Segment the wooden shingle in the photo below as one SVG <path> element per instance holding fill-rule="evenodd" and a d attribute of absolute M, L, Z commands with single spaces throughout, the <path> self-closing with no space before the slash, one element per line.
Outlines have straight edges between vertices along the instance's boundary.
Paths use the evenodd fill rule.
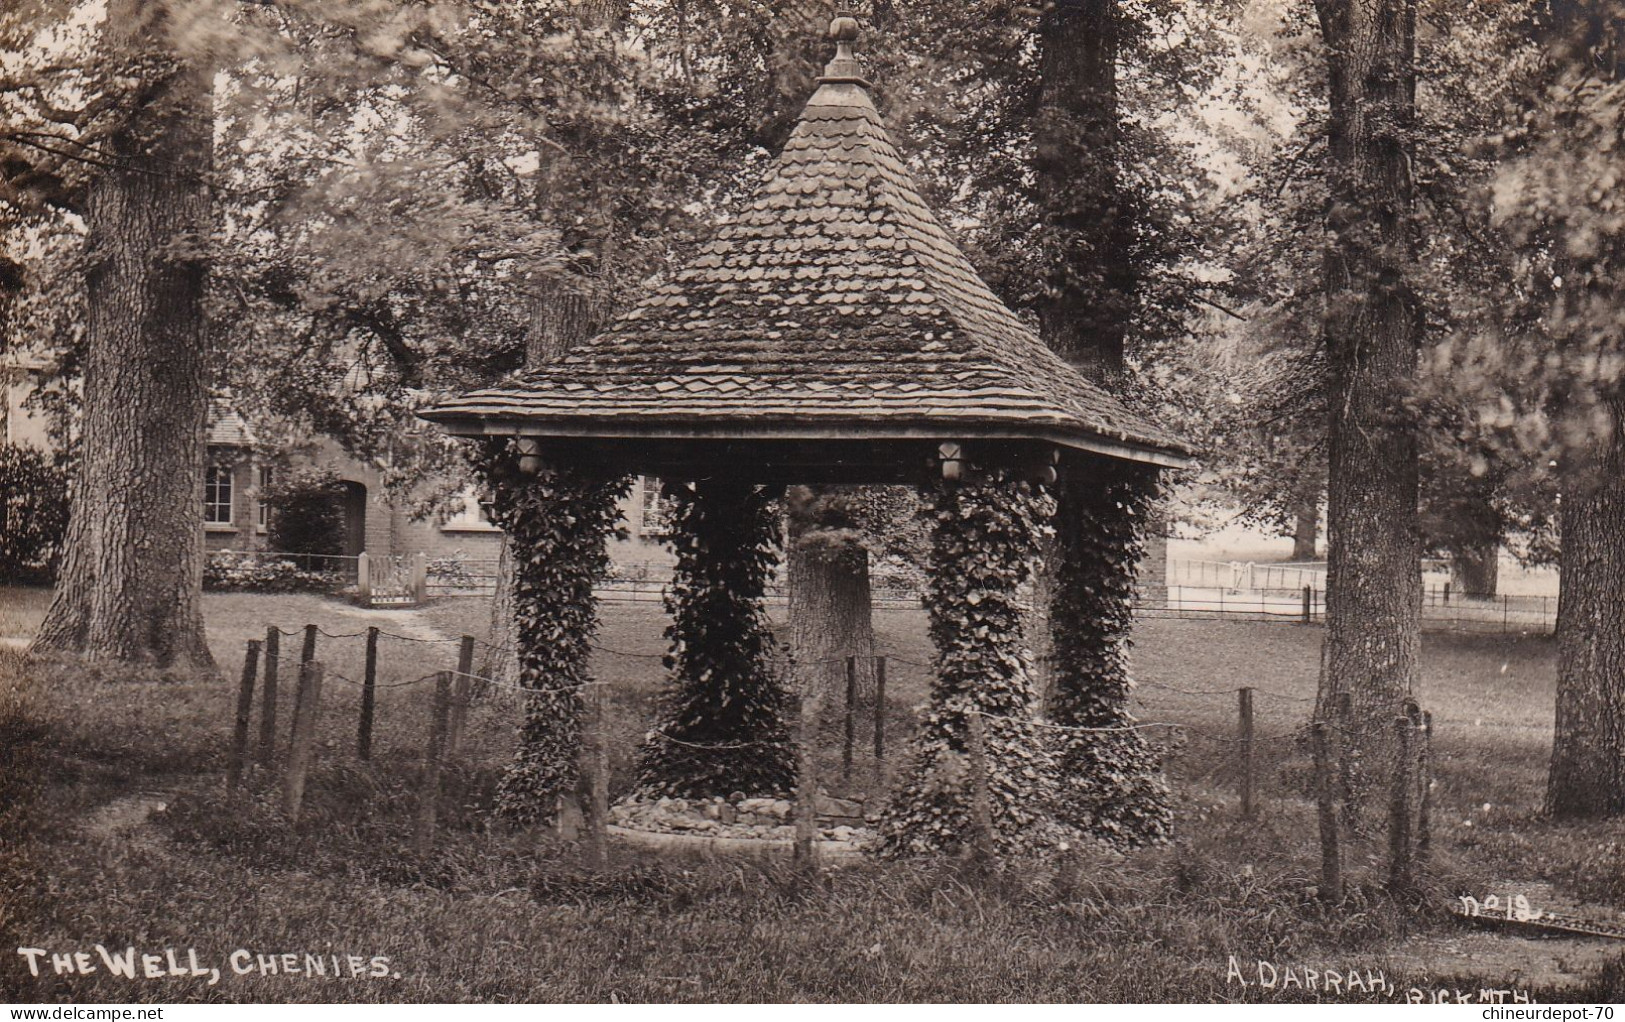
<path fill-rule="evenodd" d="M 681 270 L 589 341 L 501 385 L 460 395 L 423 414 L 454 434 L 612 439 L 838 441 L 1009 441 L 1042 443 L 1161 465 L 1182 464 L 1187 450 L 1177 439 L 1123 406 L 1059 358 L 992 293 L 924 203 L 855 69 L 837 60 L 826 74 L 749 207 L 715 234 Z"/>

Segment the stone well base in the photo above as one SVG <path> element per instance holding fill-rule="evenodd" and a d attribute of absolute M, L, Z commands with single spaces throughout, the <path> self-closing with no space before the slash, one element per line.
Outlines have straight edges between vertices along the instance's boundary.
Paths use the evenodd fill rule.
<path fill-rule="evenodd" d="M 653 851 L 770 859 L 791 857 L 793 853 L 793 839 L 710 836 L 636 830 L 611 824 L 607 829 L 610 837 L 632 847 Z M 862 853 L 860 847 L 852 841 L 823 839 L 816 842 L 818 854 L 828 861 L 856 860 Z"/>
<path fill-rule="evenodd" d="M 727 799 L 625 799 L 611 807 L 608 831 L 612 836 L 628 844 L 653 850 L 787 857 L 794 851 L 793 807 L 788 800 L 737 796 Z M 832 858 L 858 854 L 871 835 L 864 818 L 862 803 L 820 795 L 817 802 L 820 852 Z"/>

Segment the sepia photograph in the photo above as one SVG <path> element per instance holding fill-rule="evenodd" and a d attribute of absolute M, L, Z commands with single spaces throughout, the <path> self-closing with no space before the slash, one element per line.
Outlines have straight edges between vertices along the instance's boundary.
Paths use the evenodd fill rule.
<path fill-rule="evenodd" d="M 1625 992 L 1625 0 L 0 0 L 0 997 L 12 1019 L 186 1019 L 251 1005 L 435 1005 L 878 1004 L 1167 1005 L 1454 1005 L 1478 1018 L 1608 1022 Z"/>

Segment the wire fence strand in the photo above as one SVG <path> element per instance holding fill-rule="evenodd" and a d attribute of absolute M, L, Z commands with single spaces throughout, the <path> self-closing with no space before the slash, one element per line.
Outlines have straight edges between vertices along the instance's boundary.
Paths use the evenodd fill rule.
<path fill-rule="evenodd" d="M 1150 721 L 1118 726 L 1066 725 L 1033 718 L 1022 722 L 1051 731 L 1100 734 L 1127 733 L 1159 729 L 1176 730 L 1217 742 L 1228 743 L 1285 741 L 1303 736 L 1314 722 L 1307 722 L 1286 732 L 1247 739 L 1216 734 L 1189 724 L 1166 721 Z M 371 683 L 375 689 L 401 689 L 426 684 L 444 675 L 469 679 L 487 686 L 522 694 L 545 695 L 581 691 L 590 687 L 608 686 L 608 681 L 587 681 L 575 685 L 539 688 L 475 673 L 446 669 L 403 680 Z M 889 650 L 869 657 L 843 656 L 800 661 L 790 658 L 772 658 L 768 665 L 783 668 L 837 664 L 853 659 L 880 659 L 930 670 L 935 665 L 899 655 Z M 1191 689 L 1141 678 L 1135 685 L 1196 697 L 1232 696 L 1238 688 Z M 666 659 L 670 652 L 647 653 L 622 650 L 589 641 L 590 648 L 616 656 L 645 660 Z M 377 635 L 402 641 L 427 644 L 460 644 L 464 637 L 430 638 L 404 635 L 379 629 Z M 768 744 L 760 741 L 725 745 L 691 743 L 657 730 L 651 734 L 680 745 L 696 748 L 743 748 Z M 1325 720 L 1327 726 L 1349 737 L 1362 738 L 1386 732 L 1382 727 L 1359 731 Z M 1311 703 L 1314 698 L 1250 686 L 1238 686 L 1251 688 L 1255 692 L 1294 702 Z M 342 674 L 323 662 L 325 676 L 356 687 L 365 687 L 366 683 Z M 518 655 L 514 648 L 473 637 L 475 643 L 489 651 Z M 318 633 L 335 640 L 365 637 L 372 632 L 332 633 L 318 627 Z M 293 664 L 302 663 L 297 655 L 262 651 L 266 657 Z M 305 630 L 288 630 L 267 626 L 285 637 L 301 637 Z M 1021 720 L 973 710 L 967 711 L 989 719 Z M 1144 707 L 1144 698 L 1134 697 Z"/>

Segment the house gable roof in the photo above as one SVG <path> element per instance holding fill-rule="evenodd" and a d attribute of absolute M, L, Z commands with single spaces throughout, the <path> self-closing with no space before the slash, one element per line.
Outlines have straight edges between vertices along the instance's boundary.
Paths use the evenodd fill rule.
<path fill-rule="evenodd" d="M 1021 439 L 1040 440 L 1160 464 L 1180 464 L 1188 450 L 1169 434 L 1127 409 L 1057 356 L 992 293 L 924 203 L 844 48 L 810 100 L 749 208 L 721 228 L 688 264 L 593 339 L 501 385 L 449 399 L 423 415 L 455 433 L 623 437 L 696 437 Z"/>
<path fill-rule="evenodd" d="M 214 447 L 250 448 L 256 444 L 256 437 L 245 419 L 236 409 L 229 391 L 211 395 L 209 404 L 207 445 Z"/>

